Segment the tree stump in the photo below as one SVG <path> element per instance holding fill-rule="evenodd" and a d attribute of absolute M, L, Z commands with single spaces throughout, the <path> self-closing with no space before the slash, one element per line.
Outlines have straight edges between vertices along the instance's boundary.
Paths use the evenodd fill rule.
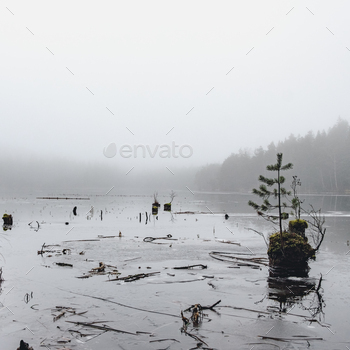
<path fill-rule="evenodd" d="M 171 203 L 165 203 L 164 206 L 164 211 L 171 211 Z"/>
<path fill-rule="evenodd" d="M 308 242 L 308 238 L 297 233 L 283 232 L 282 237 L 282 243 L 280 232 L 270 235 L 269 242 L 268 252 L 270 269 L 270 276 L 281 276 L 279 277 L 291 276 L 306 277 L 309 271 L 308 260 L 315 258 L 315 251 Z"/>
<path fill-rule="evenodd" d="M 13 220 L 12 215 L 6 214 L 4 214 L 2 218 L 4 222 L 4 225 L 11 225 L 13 224 Z"/>

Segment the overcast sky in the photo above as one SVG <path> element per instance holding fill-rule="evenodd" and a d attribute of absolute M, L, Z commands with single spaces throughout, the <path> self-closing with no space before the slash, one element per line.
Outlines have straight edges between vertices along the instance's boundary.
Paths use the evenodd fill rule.
<path fill-rule="evenodd" d="M 160 163 L 167 166 L 196 165 L 222 161 L 238 149 L 254 149 L 286 138 L 291 134 L 304 135 L 310 130 L 325 130 L 334 125 L 338 117 L 350 121 L 349 93 L 350 89 L 350 1 L 263 1 L 259 0 L 235 1 L 86 1 L 3 1 L 0 11 L 1 70 L 0 98 L 2 130 L 0 140 L 1 150 L 9 154 L 28 153 L 65 157 L 75 160 L 110 162 L 127 167 Z M 137 149 L 136 155 L 134 145 L 145 145 Z"/>

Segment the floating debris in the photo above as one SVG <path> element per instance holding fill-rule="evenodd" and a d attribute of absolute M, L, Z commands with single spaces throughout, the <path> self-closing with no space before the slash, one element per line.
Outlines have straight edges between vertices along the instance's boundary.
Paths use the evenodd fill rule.
<path fill-rule="evenodd" d="M 73 267 L 73 264 L 59 262 L 55 262 L 54 264 L 59 266 L 66 267 Z"/>
<path fill-rule="evenodd" d="M 199 264 L 194 264 L 196 265 L 191 265 L 179 267 L 173 267 L 173 269 L 194 269 L 192 268 L 198 267 L 202 269 L 207 269 L 207 265 Z"/>
<path fill-rule="evenodd" d="M 221 243 L 232 244 L 236 245 L 241 246 L 241 244 L 236 242 L 234 242 L 230 240 L 221 239 L 217 239 L 214 241 Z"/>
<path fill-rule="evenodd" d="M 95 325 L 100 321 L 90 322 L 83 322 L 66 321 L 66 322 L 72 323 L 78 326 L 81 326 L 93 328 L 100 330 L 106 331 L 110 331 L 127 334 L 133 335 L 137 335 L 137 333 L 134 333 L 126 331 L 113 328 L 106 325 Z M 105 320 L 104 322 L 106 322 Z"/>
<path fill-rule="evenodd" d="M 40 230 L 40 225 L 38 221 L 34 221 L 36 222 L 36 225 L 32 223 L 34 222 L 32 221 L 27 225 L 29 225 L 31 229 L 32 229 L 36 232 L 38 232 L 39 228 Z"/>
<path fill-rule="evenodd" d="M 265 266 L 269 266 L 268 261 L 268 259 L 264 257 L 245 257 L 239 256 L 239 253 L 223 252 L 218 252 L 214 251 L 209 253 L 209 255 L 213 258 L 221 261 L 238 263 L 239 261 L 243 261 L 248 262 L 243 265 L 240 262 L 240 266 L 246 266 L 255 267 L 261 265 Z M 250 256 L 246 254 L 245 254 L 243 255 Z"/>
<path fill-rule="evenodd" d="M 90 198 L 78 197 L 35 197 L 38 199 L 47 199 L 54 200 L 52 199 L 59 200 L 73 200 L 71 199 L 76 200 L 90 200 Z"/>
<path fill-rule="evenodd" d="M 219 300 L 219 301 L 210 306 L 204 307 L 203 307 L 199 304 L 195 304 L 190 307 L 183 312 L 191 312 L 192 312 L 191 316 L 190 318 L 193 324 L 193 326 L 197 327 L 202 321 L 204 316 L 203 311 L 204 309 L 213 310 L 213 308 L 221 302 L 221 300 Z M 197 336 L 187 331 L 187 327 L 189 326 L 191 322 L 190 321 L 187 317 L 186 318 L 181 310 L 181 316 L 183 323 L 183 327 L 181 328 L 181 332 L 182 332 L 203 344 L 204 344 L 208 346 L 209 345 Z M 200 345 L 196 348 L 201 348 L 201 343 Z"/>
<path fill-rule="evenodd" d="M 148 277 L 153 276 L 160 273 L 161 272 L 153 272 L 149 273 L 141 273 L 133 275 L 129 275 L 125 277 L 116 277 L 118 278 L 107 280 L 110 281 L 118 281 L 131 282 L 144 278 Z"/>
<path fill-rule="evenodd" d="M 168 236 L 162 237 L 146 237 L 142 240 L 145 242 L 149 242 L 151 243 L 156 240 L 176 240 L 178 239 L 173 239 L 171 234 L 166 235 Z M 163 243 L 156 243 L 159 244 L 165 244 Z"/>
<path fill-rule="evenodd" d="M 109 265 L 102 262 L 99 262 L 99 266 L 90 270 L 88 274 L 86 274 L 76 277 L 82 279 L 89 278 L 96 275 L 120 275 L 120 273 L 117 268 L 116 266 Z"/>

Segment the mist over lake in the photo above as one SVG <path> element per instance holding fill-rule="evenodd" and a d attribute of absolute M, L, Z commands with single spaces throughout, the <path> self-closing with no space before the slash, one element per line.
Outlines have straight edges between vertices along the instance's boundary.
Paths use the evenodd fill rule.
<path fill-rule="evenodd" d="M 348 306 L 349 301 L 350 133 L 349 93 L 350 89 L 349 2 L 275 0 L 242 2 L 172 1 L 34 1 L 12 1 L 5 4 L 0 12 L 1 73 L 0 206 L 3 221 L 0 248 L 0 349 L 12 350 L 133 349 L 350 349 Z"/>

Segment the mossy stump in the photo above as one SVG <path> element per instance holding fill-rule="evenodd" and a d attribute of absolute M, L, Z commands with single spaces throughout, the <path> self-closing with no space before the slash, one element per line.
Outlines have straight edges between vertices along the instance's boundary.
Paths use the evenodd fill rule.
<path fill-rule="evenodd" d="M 11 225 L 13 224 L 13 220 L 12 215 L 6 214 L 4 214 L 2 218 L 3 220 L 3 224 L 6 225 Z"/>
<path fill-rule="evenodd" d="M 158 215 L 158 206 L 152 205 L 152 215 Z"/>
<path fill-rule="evenodd" d="M 165 203 L 164 206 L 164 211 L 171 211 L 171 203 Z"/>
<path fill-rule="evenodd" d="M 277 276 L 296 276 L 303 277 L 307 276 L 309 269 L 307 260 L 315 258 L 315 251 L 308 242 L 307 237 L 303 234 L 291 232 L 283 232 L 282 239 L 279 232 L 270 236 L 269 241 L 268 252 L 270 269 L 270 275 Z"/>
<path fill-rule="evenodd" d="M 305 220 L 299 219 L 295 219 L 297 220 L 293 220 L 289 221 L 289 232 L 293 232 L 305 237 L 305 231 L 307 227 L 308 229 L 308 224 Z"/>

